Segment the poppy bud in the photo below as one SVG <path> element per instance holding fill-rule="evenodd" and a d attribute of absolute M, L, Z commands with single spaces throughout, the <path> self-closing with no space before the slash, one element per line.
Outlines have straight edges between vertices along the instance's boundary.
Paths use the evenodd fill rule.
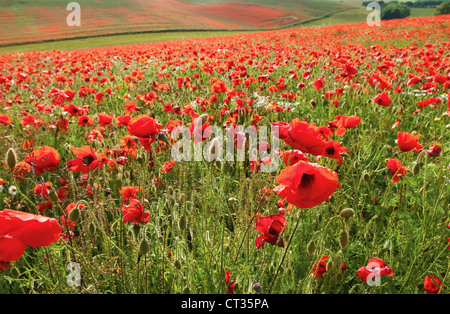
<path fill-rule="evenodd" d="M 77 222 L 79 220 L 80 216 L 80 212 L 78 206 L 75 207 L 70 211 L 69 216 L 69 220 L 73 222 Z"/>
<path fill-rule="evenodd" d="M 6 154 L 6 158 L 7 164 L 10 169 L 13 169 L 15 166 L 17 162 L 17 157 L 15 152 L 13 148 L 9 148 Z"/>
<path fill-rule="evenodd" d="M 90 235 L 94 235 L 96 230 L 96 228 L 94 224 L 92 223 L 90 223 L 88 227 L 88 231 Z"/>
<path fill-rule="evenodd" d="M 185 194 L 183 193 L 181 193 L 179 197 L 179 203 L 184 203 L 185 201 Z"/>
<path fill-rule="evenodd" d="M 366 170 L 364 170 L 363 173 L 363 179 L 365 182 L 369 182 L 371 177 L 368 171 Z"/>
<path fill-rule="evenodd" d="M 328 272 L 332 271 L 334 267 L 334 262 L 330 259 L 332 258 L 329 258 L 327 263 L 326 266 L 326 271 Z"/>
<path fill-rule="evenodd" d="M 159 132 L 157 135 L 157 139 L 166 143 L 168 143 L 167 137 L 166 136 L 164 132 Z"/>
<path fill-rule="evenodd" d="M 180 218 L 179 223 L 179 227 L 181 230 L 185 230 L 186 226 L 186 216 L 184 215 L 183 214 Z"/>
<path fill-rule="evenodd" d="M 419 172 L 421 168 L 423 165 L 423 163 L 419 162 L 417 163 L 415 163 L 412 169 L 413 175 L 416 176 Z"/>
<path fill-rule="evenodd" d="M 255 283 L 253 286 L 253 290 L 255 290 L 255 292 L 260 293 L 261 293 L 262 289 L 261 288 L 261 284 L 259 283 Z"/>
<path fill-rule="evenodd" d="M 207 114 L 203 114 L 199 116 L 198 119 L 197 124 L 200 126 L 207 122 L 208 118 L 208 115 Z"/>
<path fill-rule="evenodd" d="M 55 191 L 52 190 L 49 194 L 49 198 L 54 202 L 56 203 L 58 201 L 58 197 Z"/>
<path fill-rule="evenodd" d="M 312 241 L 310 241 L 307 246 L 307 252 L 310 256 L 311 255 L 314 253 L 316 246 L 315 248 L 315 243 Z"/>
<path fill-rule="evenodd" d="M 147 254 L 150 248 L 150 246 L 145 238 L 141 241 L 139 252 L 139 256 L 143 256 Z"/>
<path fill-rule="evenodd" d="M 344 209 L 340 212 L 340 216 L 346 220 L 347 221 L 352 217 L 355 215 L 355 211 L 351 208 L 346 208 Z"/>
<path fill-rule="evenodd" d="M 357 169 L 359 168 L 359 162 L 357 161 L 355 161 L 353 165 L 354 168 Z"/>
<path fill-rule="evenodd" d="M 181 270 L 182 266 L 181 262 L 177 259 L 178 260 L 175 260 L 174 264 L 175 268 L 178 268 L 176 269 Z"/>
<path fill-rule="evenodd" d="M 339 246 L 342 248 L 340 249 L 344 249 L 348 246 L 349 240 L 349 236 L 347 230 L 341 230 L 339 234 L 339 240 L 338 238 Z"/>

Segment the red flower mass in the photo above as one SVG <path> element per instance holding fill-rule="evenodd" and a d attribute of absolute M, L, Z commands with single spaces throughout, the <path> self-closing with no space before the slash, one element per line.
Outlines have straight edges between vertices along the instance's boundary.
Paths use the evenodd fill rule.
<path fill-rule="evenodd" d="M 316 206 L 329 199 L 329 198 L 339 186 L 338 178 L 338 174 L 327 168 L 314 163 L 310 163 L 305 161 L 298 161 L 295 165 L 289 166 L 281 171 L 279 175 L 276 179 L 279 184 L 274 190 L 278 195 L 289 203 L 300 208 L 310 208 Z"/>
<path fill-rule="evenodd" d="M 50 245 L 60 238 L 62 229 L 57 220 L 43 216 L 39 216 L 28 213 L 7 209 L 0 212 L 0 261 L 9 262 L 17 260 L 24 254 L 26 246 L 35 247 L 47 246 Z"/>

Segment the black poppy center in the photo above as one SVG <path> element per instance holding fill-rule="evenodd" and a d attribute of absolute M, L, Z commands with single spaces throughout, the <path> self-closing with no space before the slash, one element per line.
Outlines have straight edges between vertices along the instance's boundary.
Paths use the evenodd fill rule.
<path fill-rule="evenodd" d="M 301 180 L 301 184 L 302 186 L 306 186 L 310 184 L 313 180 L 314 178 L 314 174 L 308 174 L 304 173 L 302 176 Z"/>
<path fill-rule="evenodd" d="M 89 165 L 95 160 L 94 157 L 89 155 L 90 156 L 83 157 L 83 160 L 84 164 Z"/>
<path fill-rule="evenodd" d="M 332 146 L 328 147 L 327 146 L 326 150 L 325 150 L 328 155 L 333 155 L 335 152 L 335 148 Z"/>

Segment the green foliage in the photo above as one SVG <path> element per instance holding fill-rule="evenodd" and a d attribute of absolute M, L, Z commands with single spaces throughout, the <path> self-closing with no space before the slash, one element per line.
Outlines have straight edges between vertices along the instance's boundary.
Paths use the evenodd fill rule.
<path fill-rule="evenodd" d="M 381 12 L 381 19 L 383 20 L 400 19 L 408 17 L 411 13 L 411 11 L 409 7 L 405 5 L 396 3 L 389 3 L 382 7 Z"/>
<path fill-rule="evenodd" d="M 447 1 L 442 3 L 436 8 L 435 15 L 439 15 L 450 14 L 450 1 Z"/>

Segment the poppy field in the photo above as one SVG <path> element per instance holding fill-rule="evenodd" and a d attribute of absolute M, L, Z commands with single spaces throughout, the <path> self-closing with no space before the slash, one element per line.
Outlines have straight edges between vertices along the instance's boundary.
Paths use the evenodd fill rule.
<path fill-rule="evenodd" d="M 246 0 L 224 1 L 209 1 L 205 2 L 178 0 L 99 0 L 95 1 L 83 0 L 76 1 L 82 9 L 82 27 L 67 27 L 66 17 L 71 11 L 67 11 L 67 4 L 57 0 L 24 0 L 18 1 L 4 0 L 0 9 L 0 45 L 6 45 L 58 40 L 72 38 L 82 38 L 116 34 L 127 34 L 139 32 L 147 32 L 199 30 L 268 30 L 294 25 L 325 14 L 350 8 L 352 6 L 331 0 L 303 0 L 299 2 L 290 0 L 278 0 L 250 1 Z"/>
<path fill-rule="evenodd" d="M 450 112 L 450 15 L 383 21 L 379 28 L 362 23 L 238 34 L 227 36 L 67 51 L 40 51 L 0 54 L 0 142 L 2 149 L 0 171 L 0 292 L 6 294 L 60 294 L 65 293 L 126 294 L 445 294 L 449 292 L 450 218 L 449 158 Z"/>

